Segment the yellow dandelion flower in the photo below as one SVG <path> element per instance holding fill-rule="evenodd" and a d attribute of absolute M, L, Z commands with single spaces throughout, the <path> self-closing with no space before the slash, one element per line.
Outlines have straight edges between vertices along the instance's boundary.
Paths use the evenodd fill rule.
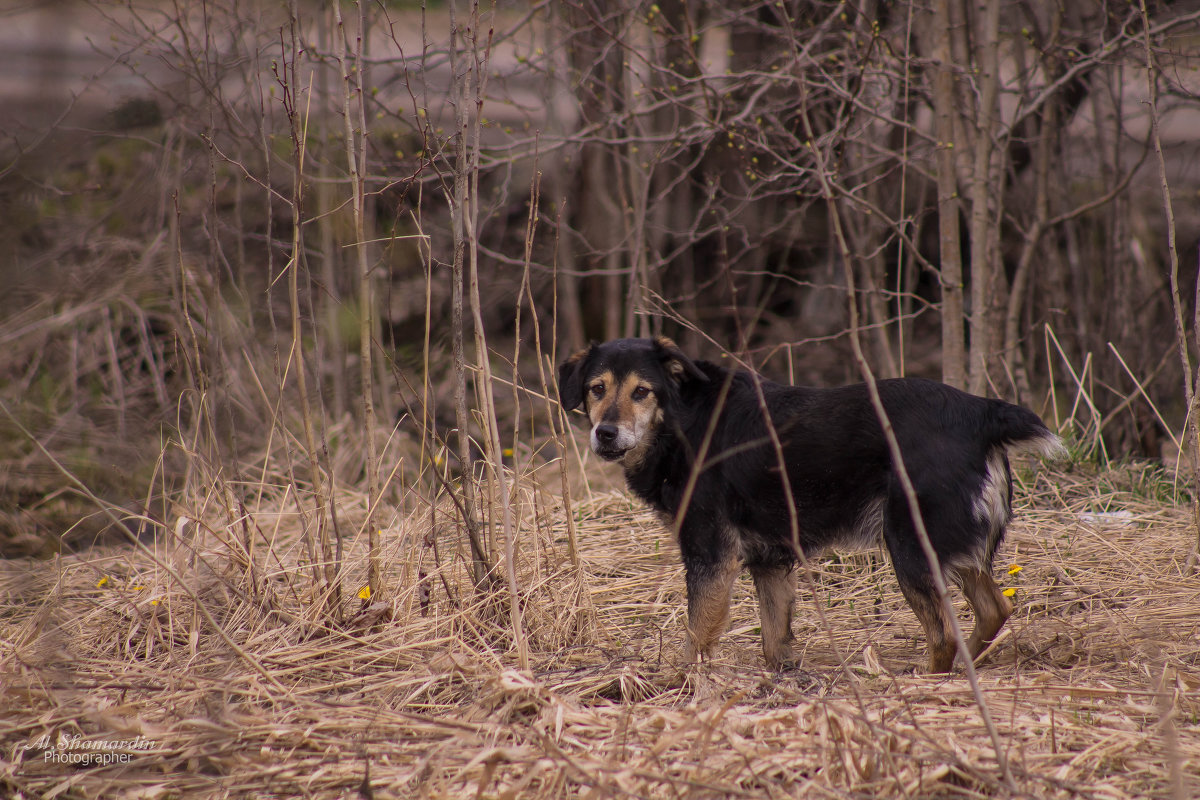
<path fill-rule="evenodd" d="M 514 450 L 511 448 L 504 448 L 502 452 L 504 457 L 508 457 L 511 458 L 514 454 Z"/>
<path fill-rule="evenodd" d="M 369 585 L 364 586 L 358 591 L 357 595 L 358 599 L 367 600 L 371 597 L 371 589 Z"/>
<path fill-rule="evenodd" d="M 160 604 L 160 600 L 156 599 L 150 601 L 150 605 L 154 606 L 158 606 Z"/>
<path fill-rule="evenodd" d="M 96 588 L 101 588 L 105 586 L 109 581 L 108 576 L 103 576 L 96 584 Z"/>
<path fill-rule="evenodd" d="M 142 585 L 136 585 L 132 587 L 131 587 L 133 591 L 140 591 L 146 588 Z"/>
<path fill-rule="evenodd" d="M 1014 576 L 1020 573 L 1023 569 L 1020 565 L 1016 564 L 1012 564 L 1008 569 L 1008 573 L 1010 576 Z"/>
<path fill-rule="evenodd" d="M 1017 592 L 1016 588 L 1009 587 L 1003 590 L 1002 594 L 1006 597 L 1012 598 Z"/>

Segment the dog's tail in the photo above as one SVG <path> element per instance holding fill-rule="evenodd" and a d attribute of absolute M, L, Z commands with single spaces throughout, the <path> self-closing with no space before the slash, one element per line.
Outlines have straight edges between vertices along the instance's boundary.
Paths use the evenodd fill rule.
<path fill-rule="evenodd" d="M 1049 459 L 1062 459 L 1067 457 L 1067 450 L 1060 438 L 1048 428 L 1037 414 L 1023 407 L 994 399 L 989 401 L 991 405 L 990 424 L 990 438 L 997 444 L 1017 450 L 1032 452 Z"/>

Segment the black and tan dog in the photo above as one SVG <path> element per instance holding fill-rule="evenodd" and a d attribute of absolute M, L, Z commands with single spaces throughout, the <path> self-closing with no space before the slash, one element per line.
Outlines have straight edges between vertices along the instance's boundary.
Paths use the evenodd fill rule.
<path fill-rule="evenodd" d="M 688 595 L 688 658 L 708 657 L 728 624 L 732 586 L 743 564 L 751 572 L 759 597 L 764 654 L 771 669 L 790 665 L 796 560 L 836 545 L 886 544 L 903 594 L 927 633 L 930 672 L 948 672 L 956 654 L 954 639 L 865 384 L 824 390 L 786 386 L 685 356 L 669 339 L 621 339 L 580 350 L 559 367 L 559 393 L 565 408 L 584 407 L 591 422 L 591 448 L 601 458 L 622 463 L 628 487 L 677 527 Z M 1061 442 L 1032 411 L 998 400 L 981 398 L 926 379 L 879 380 L 878 388 L 918 498 L 919 509 L 945 576 L 960 585 L 976 617 L 968 645 L 973 656 L 985 649 L 1013 610 L 989 573 L 1010 517 L 1011 484 L 1007 447 L 1022 446 L 1050 455 L 1062 450 Z"/>

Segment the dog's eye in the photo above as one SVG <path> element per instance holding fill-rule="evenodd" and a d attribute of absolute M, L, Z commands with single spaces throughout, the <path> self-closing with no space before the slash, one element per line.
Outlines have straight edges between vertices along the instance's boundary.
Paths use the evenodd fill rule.
<path fill-rule="evenodd" d="M 590 388 L 590 393 L 596 400 L 603 398 L 605 392 L 603 383 L 595 383 Z"/>
<path fill-rule="evenodd" d="M 641 401 L 650 395 L 651 391 L 648 387 L 638 386 L 632 392 L 631 396 L 634 401 Z"/>

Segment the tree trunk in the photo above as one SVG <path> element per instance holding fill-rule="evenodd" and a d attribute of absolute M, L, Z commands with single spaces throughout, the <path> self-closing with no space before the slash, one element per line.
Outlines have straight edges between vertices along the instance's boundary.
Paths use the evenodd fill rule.
<path fill-rule="evenodd" d="M 959 229 L 959 206 L 954 148 L 955 134 L 955 81 L 950 42 L 950 0 L 934 0 L 932 22 L 933 87 L 935 112 L 936 160 L 940 257 L 940 279 L 942 294 L 942 354 L 943 382 L 964 389 L 967 383 L 964 332 L 963 282 L 961 244 Z"/>
<path fill-rule="evenodd" d="M 998 72 L 999 0 L 982 0 L 978 5 L 981 22 L 979 49 L 978 89 L 980 98 L 974 140 L 974 161 L 971 179 L 971 264 L 970 269 L 972 300 L 968 390 L 975 394 L 984 394 L 988 387 L 988 361 L 991 349 L 992 307 L 999 277 L 994 264 L 992 197 L 993 126 L 997 124 L 996 113 L 999 77 Z"/>

